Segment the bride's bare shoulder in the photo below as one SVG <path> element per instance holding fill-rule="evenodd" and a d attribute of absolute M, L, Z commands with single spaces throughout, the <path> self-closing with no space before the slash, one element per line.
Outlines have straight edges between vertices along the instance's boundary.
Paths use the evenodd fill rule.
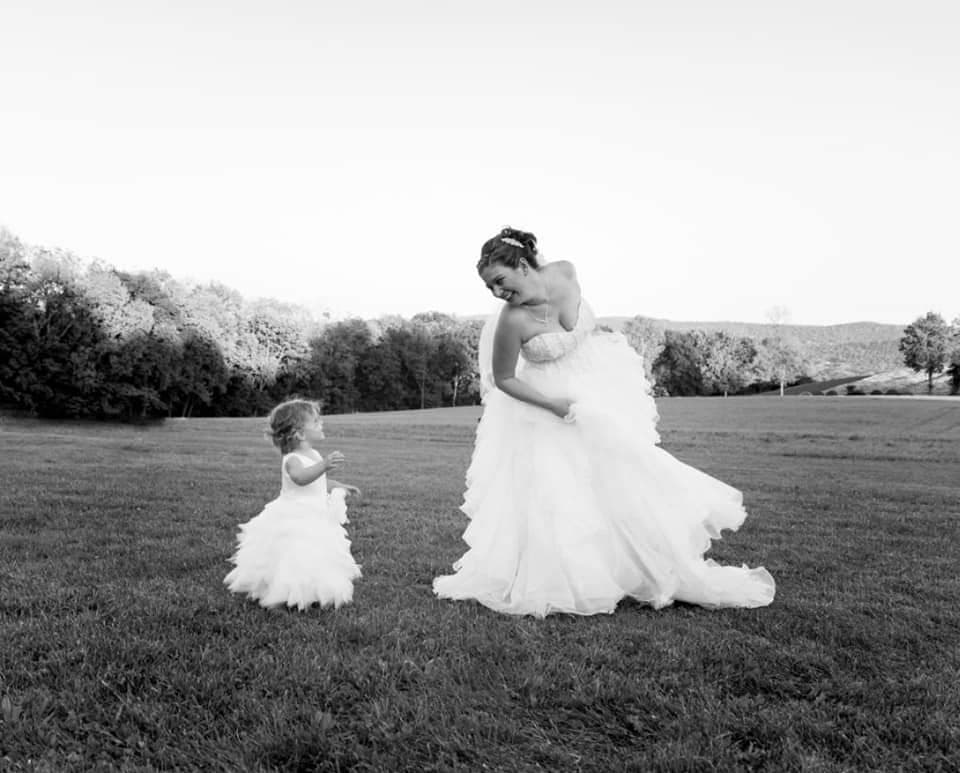
<path fill-rule="evenodd" d="M 497 330 L 505 332 L 519 333 L 521 327 L 524 320 L 521 314 L 521 310 L 508 304 L 504 304 L 499 314 L 497 322 Z"/>
<path fill-rule="evenodd" d="M 576 280 L 576 269 L 572 262 L 565 260 L 557 260 L 544 265 L 542 269 L 549 273 L 569 280 Z"/>

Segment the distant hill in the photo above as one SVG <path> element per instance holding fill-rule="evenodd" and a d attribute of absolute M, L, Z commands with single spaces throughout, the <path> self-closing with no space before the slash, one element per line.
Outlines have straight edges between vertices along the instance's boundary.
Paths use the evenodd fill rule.
<path fill-rule="evenodd" d="M 716 322 L 702 322 L 680 321 L 650 318 L 653 323 L 665 329 L 684 331 L 699 329 L 708 332 L 722 331 L 734 337 L 747 337 L 758 340 L 770 337 L 782 337 L 797 343 L 806 354 L 811 364 L 810 376 L 816 379 L 835 379 L 889 371 L 903 366 L 902 357 L 897 348 L 905 326 L 870 322 L 856 322 L 832 325 L 780 325 L 726 321 Z M 629 317 L 601 317 L 598 322 L 619 331 Z"/>
<path fill-rule="evenodd" d="M 785 390 L 785 395 L 845 395 L 849 394 L 870 395 L 928 395 L 928 381 L 925 373 L 919 373 L 903 366 L 884 372 L 880 372 L 865 376 L 844 377 L 798 384 Z M 942 373 L 935 376 L 933 382 L 933 394 L 938 396 L 951 395 L 951 379 L 948 373 Z M 778 394 L 774 391 L 765 394 Z"/>
<path fill-rule="evenodd" d="M 831 325 L 807 325 L 752 323 L 728 321 L 710 322 L 695 322 L 648 318 L 651 322 L 665 329 L 684 331 L 698 329 L 712 332 L 721 330 L 733 336 L 760 339 L 779 335 L 797 340 L 801 343 L 834 344 L 880 341 L 899 341 L 905 326 L 870 322 L 856 322 Z M 598 322 L 619 331 L 630 317 L 599 317 Z"/>

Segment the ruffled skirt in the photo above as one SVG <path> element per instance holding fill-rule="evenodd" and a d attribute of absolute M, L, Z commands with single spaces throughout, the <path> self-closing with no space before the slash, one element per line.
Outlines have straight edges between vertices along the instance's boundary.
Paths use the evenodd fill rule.
<path fill-rule="evenodd" d="M 328 496 L 326 506 L 315 497 L 297 498 L 283 495 L 267 504 L 261 513 L 239 527 L 238 546 L 231 560 L 235 566 L 223 580 L 230 591 L 245 594 L 265 607 L 285 605 L 303 610 L 314 604 L 340 606 L 353 600 L 353 582 L 361 573 L 350 552 L 350 542 L 342 525 L 347 520 L 343 489 L 334 489 Z"/>
<path fill-rule="evenodd" d="M 434 579 L 434 590 L 441 598 L 474 599 L 498 612 L 543 616 L 553 612 L 587 615 L 612 612 L 621 598 L 630 597 L 659 608 L 679 600 L 708 607 L 758 607 L 772 603 L 775 581 L 765 569 L 720 565 L 702 556 L 724 529 L 737 530 L 746 517 L 739 491 L 680 461 L 657 446 L 657 414 L 640 358 L 619 334 L 592 333 L 572 353 L 550 363 L 525 363 L 518 376 L 546 395 L 573 399 L 573 421 L 564 421 L 545 410 L 514 399 L 494 388 L 485 397 L 462 509 L 470 520 L 463 537 L 470 549 L 454 564 L 455 574 Z"/>

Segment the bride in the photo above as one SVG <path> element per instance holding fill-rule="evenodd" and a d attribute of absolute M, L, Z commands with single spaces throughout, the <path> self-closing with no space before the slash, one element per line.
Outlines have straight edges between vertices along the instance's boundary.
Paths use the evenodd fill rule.
<path fill-rule="evenodd" d="M 443 598 L 476 600 L 498 612 L 544 616 L 551 613 L 591 614 L 612 612 L 621 598 L 630 597 L 659 609 L 678 600 L 709 607 L 760 607 L 773 602 L 775 582 L 765 568 L 722 566 L 703 556 L 723 529 L 737 529 L 746 517 L 739 491 L 682 462 L 657 446 L 656 411 L 641 359 L 621 335 L 602 332 L 580 290 L 573 264 L 562 260 L 541 265 L 535 235 L 507 227 L 483 245 L 478 270 L 483 282 L 505 305 L 484 327 L 479 350 L 484 410 L 478 429 L 462 509 L 470 520 L 463 537 L 470 549 L 454 564 L 455 574 L 434 579 L 434 593 Z"/>

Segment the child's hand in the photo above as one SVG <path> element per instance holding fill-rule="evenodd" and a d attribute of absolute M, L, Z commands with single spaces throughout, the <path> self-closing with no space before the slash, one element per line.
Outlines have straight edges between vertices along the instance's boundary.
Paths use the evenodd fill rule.
<path fill-rule="evenodd" d="M 345 458 L 341 452 L 337 451 L 332 451 L 327 457 L 325 461 L 326 463 L 326 468 L 328 471 L 338 469 L 343 465 Z"/>
<path fill-rule="evenodd" d="M 361 496 L 361 491 L 358 487 L 351 485 L 346 484 L 342 484 L 337 487 L 344 490 L 346 495 L 351 495 L 360 498 Z"/>

